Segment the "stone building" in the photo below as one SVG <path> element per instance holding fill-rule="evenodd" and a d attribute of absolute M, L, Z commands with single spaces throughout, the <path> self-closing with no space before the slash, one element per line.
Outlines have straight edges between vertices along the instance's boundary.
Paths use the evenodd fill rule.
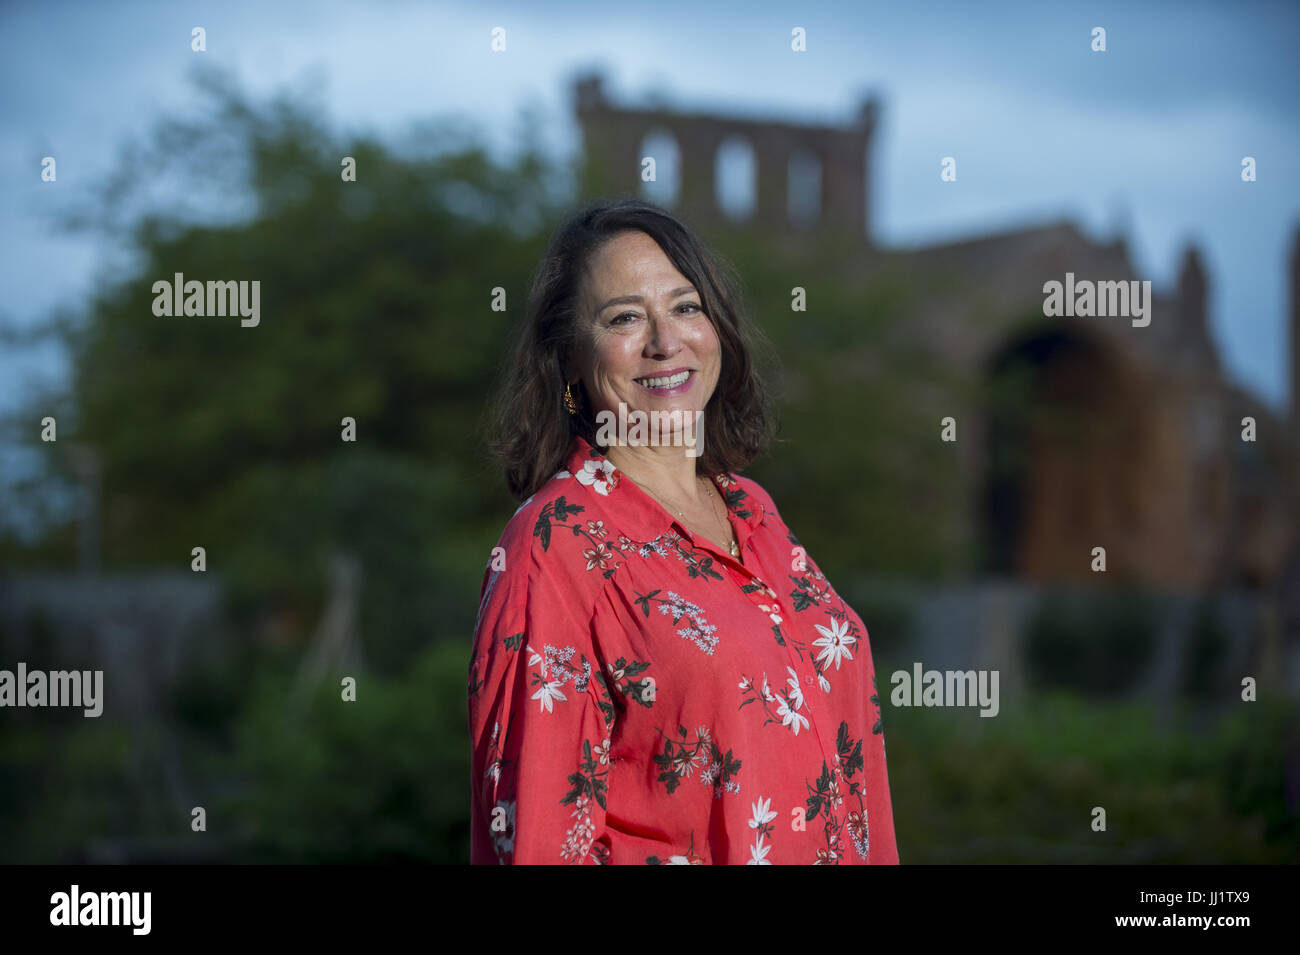
<path fill-rule="evenodd" d="M 873 97 L 865 100 L 855 120 L 842 127 L 615 106 L 606 98 L 599 75 L 583 75 L 575 83 L 575 108 L 584 139 L 582 189 L 586 195 L 640 194 L 680 211 L 707 235 L 738 227 L 767 236 L 774 254 L 792 253 L 814 235 L 845 249 L 842 276 L 846 284 L 902 275 L 926 290 L 911 313 L 898 315 L 898 332 L 925 343 L 956 379 L 991 386 L 1028 368 L 1024 389 L 1013 402 L 936 406 L 964 408 L 960 479 L 969 500 L 961 536 L 981 543 L 987 573 L 1029 580 L 1087 579 L 1090 563 L 1079 542 L 1104 543 L 1110 572 L 1155 585 L 1188 592 L 1223 587 L 1273 591 L 1300 575 L 1300 240 L 1291 259 L 1291 408 L 1284 418 L 1226 379 L 1207 324 L 1207 275 L 1196 247 L 1185 250 L 1176 288 L 1152 290 L 1148 325 L 1126 317 L 1049 317 L 1044 314 L 1045 282 L 1141 282 L 1122 239 L 1103 244 L 1090 239 L 1069 221 L 920 249 L 891 250 L 871 241 L 870 216 L 871 142 L 881 107 Z M 657 192 L 643 186 L 645 159 L 655 159 L 657 179 L 676 180 Z M 1253 419 L 1256 441 L 1242 440 L 1245 418 Z M 1010 471 L 993 463 L 1008 459 L 1024 462 Z M 729 189 L 738 177 L 753 188 Z"/>

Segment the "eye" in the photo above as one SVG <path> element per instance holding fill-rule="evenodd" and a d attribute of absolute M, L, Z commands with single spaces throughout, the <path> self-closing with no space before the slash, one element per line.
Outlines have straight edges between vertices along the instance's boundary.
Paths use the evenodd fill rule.
<path fill-rule="evenodd" d="M 610 319 L 610 325 L 623 325 L 640 318 L 639 313 L 631 312 L 625 312 L 615 316 Z M 702 309 L 699 304 L 691 302 L 686 302 L 676 308 L 677 312 L 682 312 L 683 309 L 687 310 L 682 314 L 689 314 L 702 313 Z M 628 318 L 628 322 L 621 321 Z"/>

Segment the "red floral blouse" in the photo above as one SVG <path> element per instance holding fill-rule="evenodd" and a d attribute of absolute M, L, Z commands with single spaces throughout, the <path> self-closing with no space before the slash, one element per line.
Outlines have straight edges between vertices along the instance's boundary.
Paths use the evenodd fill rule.
<path fill-rule="evenodd" d="M 739 559 L 694 535 L 586 441 L 576 437 L 566 467 L 521 506 L 507 525 L 485 575 L 469 670 L 468 705 L 472 750 L 472 863 L 817 864 L 898 863 L 880 711 L 866 629 L 783 523 L 770 497 L 754 480 L 734 474 L 716 475 L 740 549 Z"/>

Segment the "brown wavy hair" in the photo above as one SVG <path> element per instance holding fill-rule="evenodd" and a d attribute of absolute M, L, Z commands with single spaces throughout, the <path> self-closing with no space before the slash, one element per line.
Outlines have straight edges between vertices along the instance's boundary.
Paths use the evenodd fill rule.
<path fill-rule="evenodd" d="M 638 230 L 652 237 L 681 274 L 691 282 L 700 294 L 703 311 L 716 331 L 722 349 L 719 379 L 704 413 L 704 450 L 696 460 L 697 471 L 710 472 L 739 471 L 767 449 L 775 425 L 768 392 L 754 357 L 755 343 L 770 344 L 746 315 L 734 266 L 708 248 L 679 218 L 655 204 L 636 198 L 595 200 L 557 227 L 533 278 L 524 318 L 501 373 L 490 411 L 490 451 L 502 463 L 510 493 L 521 502 L 533 494 L 564 466 L 575 434 L 599 449 L 591 404 L 582 382 L 574 393 L 580 412 L 571 416 L 564 406 L 565 371 L 578 343 L 581 284 L 594 251 L 623 231 Z"/>

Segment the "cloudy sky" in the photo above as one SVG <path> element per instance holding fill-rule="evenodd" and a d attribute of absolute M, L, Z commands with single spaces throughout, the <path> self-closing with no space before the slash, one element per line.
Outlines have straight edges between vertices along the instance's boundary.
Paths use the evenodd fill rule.
<path fill-rule="evenodd" d="M 0 316 L 21 325 L 82 299 L 103 276 L 109 251 L 90 238 L 53 232 L 53 211 L 64 210 L 112 168 L 123 143 L 145 134 L 159 114 L 192 111 L 199 97 L 188 78 L 197 60 L 227 69 L 255 96 L 290 88 L 312 88 L 336 127 L 397 136 L 422 119 L 454 115 L 478 124 L 501 151 L 509 151 L 521 105 L 535 104 L 548 114 L 548 144 L 560 158 L 578 149 L 568 87 L 575 70 L 603 68 L 610 97 L 634 105 L 655 96 L 681 106 L 803 121 L 846 122 L 871 90 L 884 101 L 871 192 L 876 241 L 901 246 L 953 240 L 1070 216 L 1096 239 L 1125 233 L 1141 276 L 1167 288 L 1186 244 L 1199 244 L 1210 276 L 1212 329 L 1230 374 L 1276 407 L 1288 398 L 1287 264 L 1300 217 L 1300 78 L 1293 46 L 1300 33 L 1300 4 L 1251 2 L 983 3 L 906 0 L 844 3 L 518 2 L 509 3 L 355 2 L 10 2 L 0 10 L 0 211 L 5 247 L 0 263 Z M 31 383 L 61 374 L 59 357 L 48 350 L 10 351 L 0 357 L 0 407 L 8 407 Z M 958 157 L 958 183 L 939 182 L 942 156 Z M 58 184 L 40 183 L 40 158 L 57 158 Z M 1241 157 L 1256 157 L 1258 182 L 1241 182 Z M 1100 25 L 1108 34 L 1105 54 L 1090 50 L 1090 31 Z M 191 51 L 190 30 L 205 27 L 207 51 Z M 492 28 L 506 28 L 507 51 L 490 50 Z M 790 51 L 794 27 L 806 29 L 807 52 Z"/>

